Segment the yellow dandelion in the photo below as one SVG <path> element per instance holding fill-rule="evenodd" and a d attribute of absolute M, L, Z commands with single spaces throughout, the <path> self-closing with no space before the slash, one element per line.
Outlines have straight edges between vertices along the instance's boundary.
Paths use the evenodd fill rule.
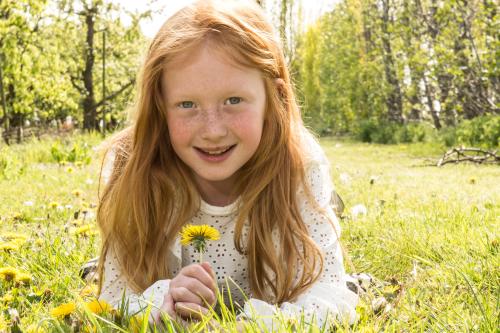
<path fill-rule="evenodd" d="M 51 316 L 55 318 L 63 318 L 67 316 L 68 316 L 75 311 L 76 307 L 74 303 L 64 303 L 55 308 L 50 311 Z"/>
<path fill-rule="evenodd" d="M 31 282 L 32 278 L 30 274 L 26 273 L 20 273 L 16 276 L 15 281 L 24 285 L 28 285 Z"/>
<path fill-rule="evenodd" d="M 58 207 L 60 205 L 56 202 L 50 202 L 49 205 L 50 208 L 54 209 Z"/>
<path fill-rule="evenodd" d="M 137 332 L 141 332 L 142 330 L 142 325 L 145 319 L 146 318 L 142 315 L 136 315 L 130 318 L 129 327 L 130 331 L 135 333 Z"/>
<path fill-rule="evenodd" d="M 113 311 L 113 307 L 109 304 L 106 302 L 102 300 L 94 300 L 85 304 L 88 310 L 95 314 L 100 314 L 109 312 Z"/>
<path fill-rule="evenodd" d="M 13 242 L 6 242 L 4 243 L 0 243 L 0 251 L 11 251 L 18 250 L 20 245 Z"/>
<path fill-rule="evenodd" d="M 34 243 L 36 244 L 34 245 L 41 246 L 45 244 L 45 240 L 41 238 L 37 238 Z"/>
<path fill-rule="evenodd" d="M 82 195 L 82 191 L 77 189 L 76 191 L 75 189 L 72 193 L 74 196 L 79 197 Z"/>
<path fill-rule="evenodd" d="M 88 225 L 88 224 L 75 229 L 74 231 L 73 231 L 75 235 L 80 236 L 78 235 L 88 236 L 92 236 L 97 234 L 97 232 L 92 225 Z"/>
<path fill-rule="evenodd" d="M 15 268 L 13 267 L 2 267 L 4 268 L 0 268 L 0 279 L 2 279 L 6 281 L 11 281 L 15 279 L 20 272 Z"/>
<path fill-rule="evenodd" d="M 0 332 L 7 332 L 8 327 L 8 323 L 6 319 L 4 318 L 3 314 L 0 314 Z"/>
<path fill-rule="evenodd" d="M 468 181 L 470 184 L 476 184 L 476 178 L 474 177 L 470 177 Z"/>
<path fill-rule="evenodd" d="M 196 251 L 200 253 L 200 262 L 202 262 L 202 255 L 205 251 L 206 247 L 206 240 L 218 240 L 220 237 L 218 230 L 208 225 L 187 225 L 182 228 L 180 233 L 181 237 L 181 245 L 193 245 Z"/>
<path fill-rule="evenodd" d="M 4 295 L 4 296 L 0 298 L 0 301 L 6 304 L 7 304 L 13 301 L 14 300 L 14 296 L 10 294 L 8 294 Z"/>
<path fill-rule="evenodd" d="M 71 173 L 73 173 L 74 169 L 72 167 L 68 167 L 66 170 L 66 172 Z"/>
<path fill-rule="evenodd" d="M 91 285 L 86 285 L 79 293 L 81 297 L 83 297 L 96 296 L 98 290 L 97 285 L 93 284 L 89 284 Z"/>
<path fill-rule="evenodd" d="M 4 232 L 6 233 L 2 233 L 0 237 L 6 240 L 22 240 L 26 241 L 28 238 L 28 236 L 23 234 L 12 232 Z"/>

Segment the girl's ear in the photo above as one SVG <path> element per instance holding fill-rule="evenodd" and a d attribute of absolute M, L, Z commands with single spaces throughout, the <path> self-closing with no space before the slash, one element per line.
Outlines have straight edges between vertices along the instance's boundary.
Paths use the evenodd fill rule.
<path fill-rule="evenodd" d="M 278 78 L 274 80 L 276 87 L 282 99 L 286 98 L 286 85 L 283 79 L 279 78 Z"/>

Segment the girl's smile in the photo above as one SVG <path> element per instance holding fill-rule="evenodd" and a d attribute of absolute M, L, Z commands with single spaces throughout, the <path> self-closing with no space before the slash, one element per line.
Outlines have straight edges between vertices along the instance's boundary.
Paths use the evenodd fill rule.
<path fill-rule="evenodd" d="M 193 171 L 194 179 L 202 198 L 210 204 L 223 205 L 234 199 L 228 197 L 234 186 L 235 174 L 253 155 L 257 149 L 261 139 L 266 103 L 266 95 L 264 81 L 259 70 L 238 65 L 216 47 L 210 40 L 176 57 L 167 63 L 164 72 L 162 82 L 170 140 L 173 148 L 178 157 Z"/>

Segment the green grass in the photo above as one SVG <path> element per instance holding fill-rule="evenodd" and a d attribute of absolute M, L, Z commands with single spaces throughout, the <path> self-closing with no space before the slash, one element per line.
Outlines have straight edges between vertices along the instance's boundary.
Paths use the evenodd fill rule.
<path fill-rule="evenodd" d="M 449 165 L 439 168 L 428 165 L 441 157 L 444 148 L 430 144 L 418 144 L 390 146 L 356 143 L 344 140 L 325 139 L 321 142 L 332 164 L 332 175 L 337 189 L 346 204 L 342 226 L 342 240 L 354 267 L 346 261 L 347 271 L 366 272 L 376 277 L 377 285 L 364 295 L 358 308 L 360 320 L 353 328 L 343 327 L 337 331 L 438 332 L 495 332 L 499 326 L 500 246 L 500 185 L 500 170 L 499 166 Z M 24 332 L 32 331 L 38 325 L 44 327 L 43 331 L 72 332 L 71 326 L 96 327 L 95 332 L 119 332 L 118 325 L 125 331 L 130 318 L 115 315 L 113 324 L 111 314 L 96 316 L 79 306 L 78 311 L 65 320 L 58 321 L 51 317 L 50 310 L 63 303 L 72 302 L 79 304 L 78 295 L 86 283 L 77 276 L 81 265 L 98 254 L 99 236 L 78 229 L 87 225 L 95 226 L 95 210 L 100 159 L 93 149 L 100 141 L 99 136 L 77 136 L 71 138 L 0 147 L 0 246 L 14 242 L 5 235 L 10 232 L 26 235 L 28 239 L 15 243 L 18 248 L 0 250 L 0 267 L 14 267 L 32 276 L 32 282 L 25 285 L 0 280 L 0 332 L 9 331 L 13 323 L 12 308 L 19 313 L 19 327 Z M 372 311 L 371 301 L 383 295 L 391 305 L 377 315 Z M 234 316 L 228 308 L 218 320 L 229 331 L 235 330 Z M 368 215 L 352 218 L 349 210 L 358 203 L 367 207 Z M 194 331 L 205 331 L 207 324 L 202 323 L 190 328 Z M 293 323 L 284 322 L 281 331 L 293 331 Z M 295 328 L 299 331 L 310 331 L 307 325 L 299 322 Z M 257 327 L 249 324 L 248 331 L 258 331 Z"/>

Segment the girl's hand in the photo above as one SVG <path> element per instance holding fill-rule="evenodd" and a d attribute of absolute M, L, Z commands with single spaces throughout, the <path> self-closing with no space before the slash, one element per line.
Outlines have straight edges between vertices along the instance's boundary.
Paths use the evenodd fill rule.
<path fill-rule="evenodd" d="M 194 318 L 199 319 L 204 315 L 208 313 L 207 305 L 214 306 L 216 302 L 216 285 L 215 274 L 208 262 L 200 264 L 192 264 L 183 268 L 171 281 L 168 293 L 165 296 L 161 310 L 165 311 L 172 318 L 176 318 L 176 315 L 186 318 Z"/>

